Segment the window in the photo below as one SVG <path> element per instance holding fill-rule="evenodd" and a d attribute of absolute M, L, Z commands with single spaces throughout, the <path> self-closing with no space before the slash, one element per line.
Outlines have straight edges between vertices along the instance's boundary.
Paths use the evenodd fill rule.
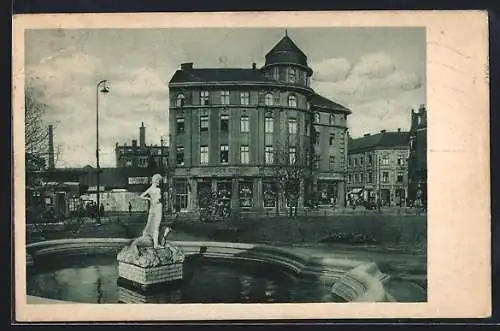
<path fill-rule="evenodd" d="M 128 159 L 127 159 L 125 163 L 125 166 L 128 167 L 132 167 L 132 160 Z"/>
<path fill-rule="evenodd" d="M 315 144 L 318 145 L 320 144 L 320 133 L 317 131 L 315 131 Z"/>
<path fill-rule="evenodd" d="M 288 70 L 288 74 L 289 82 L 295 83 L 296 81 L 296 70 L 293 68 L 289 68 Z"/>
<path fill-rule="evenodd" d="M 313 166 L 315 169 L 319 169 L 320 165 L 320 155 L 314 155 Z"/>
<path fill-rule="evenodd" d="M 209 105 L 209 92 L 207 91 L 201 91 L 200 94 L 200 104 L 203 105 Z"/>
<path fill-rule="evenodd" d="M 272 106 L 273 104 L 273 95 L 271 93 L 267 93 L 265 96 L 265 105 L 268 106 Z"/>
<path fill-rule="evenodd" d="M 229 150 L 228 145 L 223 144 L 225 145 L 220 145 L 220 162 L 223 163 L 228 163 L 229 154 Z"/>
<path fill-rule="evenodd" d="M 389 157 L 387 155 L 383 155 L 385 156 L 382 156 L 382 160 L 381 161 L 382 165 L 388 165 L 389 163 Z"/>
<path fill-rule="evenodd" d="M 360 173 L 360 183 L 362 183 L 363 185 L 364 181 L 364 174 L 362 173 Z"/>
<path fill-rule="evenodd" d="M 200 146 L 200 164 L 208 164 L 208 146 L 204 145 L 205 146 Z"/>
<path fill-rule="evenodd" d="M 200 132 L 204 132 L 208 131 L 208 115 L 201 115 L 200 118 Z"/>
<path fill-rule="evenodd" d="M 184 165 L 184 147 L 180 146 L 177 146 L 176 157 L 176 161 L 177 165 Z"/>
<path fill-rule="evenodd" d="M 273 133 L 274 129 L 274 118 L 270 115 L 266 115 L 265 120 L 265 133 Z"/>
<path fill-rule="evenodd" d="M 348 158 L 348 166 L 352 166 L 352 158 Z"/>
<path fill-rule="evenodd" d="M 320 123 L 320 114 L 319 112 L 315 112 L 314 115 L 314 123 Z"/>
<path fill-rule="evenodd" d="M 308 120 L 305 121 L 305 126 L 306 136 L 309 137 L 310 137 L 310 125 Z"/>
<path fill-rule="evenodd" d="M 334 170 L 335 168 L 335 157 L 334 155 L 330 155 L 329 158 L 329 168 L 330 170 Z"/>
<path fill-rule="evenodd" d="M 265 146 L 265 163 L 268 164 L 273 164 L 274 162 L 274 157 L 273 146 Z"/>
<path fill-rule="evenodd" d="M 227 115 L 221 115 L 220 118 L 220 130 L 224 132 L 228 132 L 229 128 L 229 116 Z"/>
<path fill-rule="evenodd" d="M 253 182 L 250 180 L 243 180 L 239 182 L 239 195 L 240 207 L 245 208 L 251 208 L 253 205 Z"/>
<path fill-rule="evenodd" d="M 355 157 L 353 158 L 354 166 L 357 166 L 358 165 L 358 161 L 357 157 Z"/>
<path fill-rule="evenodd" d="M 289 163 L 293 165 L 294 164 L 296 163 L 296 148 L 294 147 L 290 147 L 289 150 Z"/>
<path fill-rule="evenodd" d="M 177 118 L 176 123 L 176 130 L 178 134 L 184 133 L 185 130 L 183 129 L 185 128 L 184 123 L 184 118 Z"/>
<path fill-rule="evenodd" d="M 354 183 L 358 183 L 358 178 L 359 178 L 357 173 L 355 174 L 354 175 Z"/>
<path fill-rule="evenodd" d="M 329 117 L 329 123 L 330 125 L 334 125 L 335 123 L 335 115 L 333 114 L 332 113 Z"/>
<path fill-rule="evenodd" d="M 241 164 L 248 164 L 249 162 L 249 146 L 247 145 L 242 145 L 240 148 L 240 160 Z"/>
<path fill-rule="evenodd" d="M 221 104 L 224 105 L 228 105 L 229 103 L 229 91 L 221 91 Z"/>
<path fill-rule="evenodd" d="M 296 134 L 297 132 L 297 122 L 295 118 L 289 118 L 288 121 L 289 133 L 292 134 Z"/>
<path fill-rule="evenodd" d="M 333 133 L 331 133 L 329 139 L 329 144 L 330 146 L 334 145 L 335 138 L 335 134 Z"/>
<path fill-rule="evenodd" d="M 139 158 L 139 165 L 142 167 L 146 166 L 146 159 L 141 158 L 140 160 Z"/>
<path fill-rule="evenodd" d="M 297 106 L 297 100 L 295 95 L 289 95 L 288 98 L 288 106 L 291 107 L 296 108 Z"/>
<path fill-rule="evenodd" d="M 421 116 L 417 116 L 417 124 L 420 125 L 422 121 L 422 117 Z"/>
<path fill-rule="evenodd" d="M 359 163 L 361 167 L 363 165 L 364 157 L 362 154 L 359 159 Z"/>
<path fill-rule="evenodd" d="M 403 182 L 403 178 L 404 178 L 403 172 L 398 172 L 397 177 L 397 181 L 398 183 L 402 183 Z"/>
<path fill-rule="evenodd" d="M 176 105 L 177 107 L 181 107 L 184 106 L 184 100 L 185 98 L 183 93 L 179 93 L 177 96 L 176 101 Z"/>
<path fill-rule="evenodd" d="M 389 181 L 389 172 L 384 171 L 383 173 L 382 171 L 382 182 L 384 182 L 385 183 Z"/>
<path fill-rule="evenodd" d="M 368 172 L 367 175 L 367 183 L 372 183 L 373 177 L 371 172 Z"/>
<path fill-rule="evenodd" d="M 368 159 L 367 162 L 368 160 L 368 165 L 371 165 L 373 160 L 372 159 L 372 155 L 368 155 L 368 157 L 367 155 Z"/>
<path fill-rule="evenodd" d="M 174 207 L 176 211 L 186 210 L 187 208 L 188 198 L 187 179 L 174 179 L 174 184 L 175 196 Z"/>
<path fill-rule="evenodd" d="M 400 155 L 399 157 L 398 155 L 397 164 L 397 165 L 402 166 L 404 165 L 404 157 Z"/>
<path fill-rule="evenodd" d="M 240 101 L 241 105 L 249 105 L 249 92 L 241 92 L 240 95 Z"/>
<path fill-rule="evenodd" d="M 273 76 L 275 80 L 279 80 L 279 69 L 278 67 L 274 67 L 273 70 Z"/>
<path fill-rule="evenodd" d="M 265 181 L 267 182 L 263 182 L 263 193 L 264 207 L 268 208 L 277 206 L 276 205 L 277 197 L 277 192 L 276 183 L 272 181 Z"/>
<path fill-rule="evenodd" d="M 352 182 L 352 176 L 353 175 L 349 174 L 347 180 L 350 185 Z"/>
<path fill-rule="evenodd" d="M 244 114 L 241 116 L 240 125 L 240 129 L 242 133 L 248 133 L 249 131 L 249 119 L 248 115 Z"/>

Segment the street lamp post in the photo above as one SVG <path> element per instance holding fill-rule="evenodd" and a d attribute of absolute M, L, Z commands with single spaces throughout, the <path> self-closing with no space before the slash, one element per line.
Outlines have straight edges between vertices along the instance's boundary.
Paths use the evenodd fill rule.
<path fill-rule="evenodd" d="M 100 174 L 99 151 L 99 92 L 104 93 L 108 93 L 109 91 L 108 87 L 106 86 L 107 80 L 101 80 L 96 86 L 96 167 L 97 171 L 96 176 L 96 182 L 97 186 L 96 193 L 97 206 L 96 217 L 96 224 L 101 226 L 100 211 Z"/>

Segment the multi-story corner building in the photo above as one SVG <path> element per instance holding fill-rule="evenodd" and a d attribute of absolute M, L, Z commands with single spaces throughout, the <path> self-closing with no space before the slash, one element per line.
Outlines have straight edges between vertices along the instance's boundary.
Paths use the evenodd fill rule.
<path fill-rule="evenodd" d="M 175 73 L 169 83 L 170 101 L 169 113 L 170 137 L 170 157 L 174 205 L 177 210 L 196 211 L 199 206 L 199 195 L 203 190 L 225 192 L 231 202 L 231 209 L 262 210 L 287 203 L 277 198 L 277 186 L 273 171 L 276 167 L 295 165 L 311 168 L 315 178 L 310 182 L 302 183 L 299 196 L 299 208 L 303 206 L 306 191 L 321 190 L 325 203 L 332 197 L 342 202 L 344 197 L 347 117 L 350 110 L 315 93 L 309 84 L 313 71 L 308 65 L 306 56 L 289 37 L 285 36 L 265 55 L 265 65 L 258 69 L 255 63 L 249 68 L 196 69 L 192 63 L 184 63 Z"/>
<path fill-rule="evenodd" d="M 139 145 L 134 138 L 131 145 L 123 144 L 125 145 L 119 145 L 117 141 L 115 148 L 116 164 L 116 168 L 148 168 L 154 170 L 160 170 L 165 166 L 167 161 L 168 147 L 162 143 L 159 145 L 146 145 L 146 129 L 143 122 L 139 130 Z"/>
<path fill-rule="evenodd" d="M 409 135 L 409 149 L 408 172 L 409 181 L 408 196 L 409 201 L 414 202 L 418 200 L 425 205 L 427 204 L 427 111 L 424 105 L 421 105 L 417 111 L 411 110 L 411 127 Z"/>
<path fill-rule="evenodd" d="M 403 132 L 399 128 L 397 132 L 388 132 L 384 130 L 376 134 L 366 134 L 362 137 L 353 139 L 349 138 L 347 176 L 348 195 L 353 194 L 360 195 L 364 200 L 369 201 L 377 202 L 379 198 L 382 205 L 389 206 L 402 206 L 406 204 L 406 200 L 408 193 L 408 179 L 407 174 L 408 166 L 407 162 L 408 156 L 408 132 Z"/>

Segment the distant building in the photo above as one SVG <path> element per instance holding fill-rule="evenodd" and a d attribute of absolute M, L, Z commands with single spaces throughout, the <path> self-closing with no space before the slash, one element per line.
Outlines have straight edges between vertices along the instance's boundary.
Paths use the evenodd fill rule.
<path fill-rule="evenodd" d="M 425 206 L 427 203 L 427 111 L 424 105 L 421 105 L 417 111 L 411 110 L 411 127 L 409 135 L 409 158 L 408 163 L 409 191 L 408 197 L 410 201 L 415 201 L 419 198 Z"/>
<path fill-rule="evenodd" d="M 382 205 L 391 206 L 405 205 L 407 196 L 407 186 L 408 180 L 407 176 L 408 142 L 408 132 L 403 132 L 399 128 L 397 132 L 388 132 L 384 130 L 376 134 L 367 134 L 359 138 L 349 139 L 348 148 L 347 183 L 348 193 L 353 197 L 359 197 L 367 201 L 378 202 L 380 197 Z"/>
<path fill-rule="evenodd" d="M 160 145 L 146 145 L 146 129 L 143 122 L 139 130 L 139 145 L 136 140 L 132 140 L 131 146 L 126 143 L 123 145 L 119 145 L 117 141 L 115 148 L 116 162 L 116 168 L 137 168 L 162 169 L 162 167 L 166 165 L 168 156 L 168 147 L 165 142 L 164 146 Z"/>
<path fill-rule="evenodd" d="M 200 207 L 200 192 L 213 191 L 226 192 L 232 209 L 252 210 L 256 211 L 275 208 L 277 203 L 282 211 L 286 206 L 286 201 L 277 198 L 277 186 L 273 171 L 276 167 L 288 167 L 290 163 L 313 170 L 313 180 L 301 183 L 297 207 L 302 208 L 307 192 L 321 192 L 322 202 L 328 205 L 332 199 L 342 203 L 345 196 L 345 170 L 347 117 L 352 111 L 318 94 L 309 86 L 313 71 L 308 65 L 306 56 L 288 36 L 284 36 L 265 56 L 265 65 L 258 69 L 255 63 L 249 68 L 193 68 L 193 63 L 183 63 L 170 80 L 169 85 L 170 104 L 169 117 L 171 139 L 169 159 L 172 171 L 174 205 L 177 210 L 194 211 Z"/>

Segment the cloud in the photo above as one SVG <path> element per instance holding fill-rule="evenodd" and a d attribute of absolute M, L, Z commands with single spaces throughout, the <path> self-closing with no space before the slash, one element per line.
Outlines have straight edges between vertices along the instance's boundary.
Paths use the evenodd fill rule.
<path fill-rule="evenodd" d="M 352 75 L 363 77 L 378 79 L 385 78 L 396 70 L 396 68 L 391 58 L 387 55 L 383 53 L 377 53 L 373 54 L 370 54 L 363 57 L 356 63 L 352 71 Z"/>
<path fill-rule="evenodd" d="M 55 143 L 61 147 L 61 153 L 56 166 L 83 166 L 87 164 L 95 164 L 96 110 L 96 85 L 99 80 L 105 78 L 110 82 L 110 94 L 99 94 L 99 117 L 101 166 L 115 166 L 114 146 L 116 142 L 125 143 L 138 138 L 138 127 L 142 121 L 147 127 L 147 144 L 159 143 L 161 135 L 167 132 L 168 87 L 167 74 L 169 68 L 137 67 L 126 67 L 118 63 L 112 67 L 108 66 L 100 59 L 91 55 L 71 49 L 65 49 L 53 55 L 45 58 L 37 64 L 26 67 L 26 75 L 30 85 L 40 92 L 42 101 L 47 104 L 46 122 L 55 124 Z"/>
<path fill-rule="evenodd" d="M 350 74 L 353 67 L 353 65 L 348 59 L 344 58 L 329 58 L 331 59 L 326 59 L 319 62 L 311 63 L 311 68 L 315 71 L 313 76 L 315 81 L 337 82 L 345 80 Z"/>
<path fill-rule="evenodd" d="M 323 61 L 318 66 L 322 71 L 316 71 L 312 82 L 313 86 L 319 93 L 336 100 L 340 100 L 346 103 L 373 102 L 380 99 L 384 100 L 388 98 L 395 97 L 401 93 L 420 88 L 423 84 L 422 78 L 419 74 L 396 67 L 389 56 L 381 53 L 375 53 L 363 57 L 352 66 L 347 60 L 342 60 L 337 58 Z"/>

